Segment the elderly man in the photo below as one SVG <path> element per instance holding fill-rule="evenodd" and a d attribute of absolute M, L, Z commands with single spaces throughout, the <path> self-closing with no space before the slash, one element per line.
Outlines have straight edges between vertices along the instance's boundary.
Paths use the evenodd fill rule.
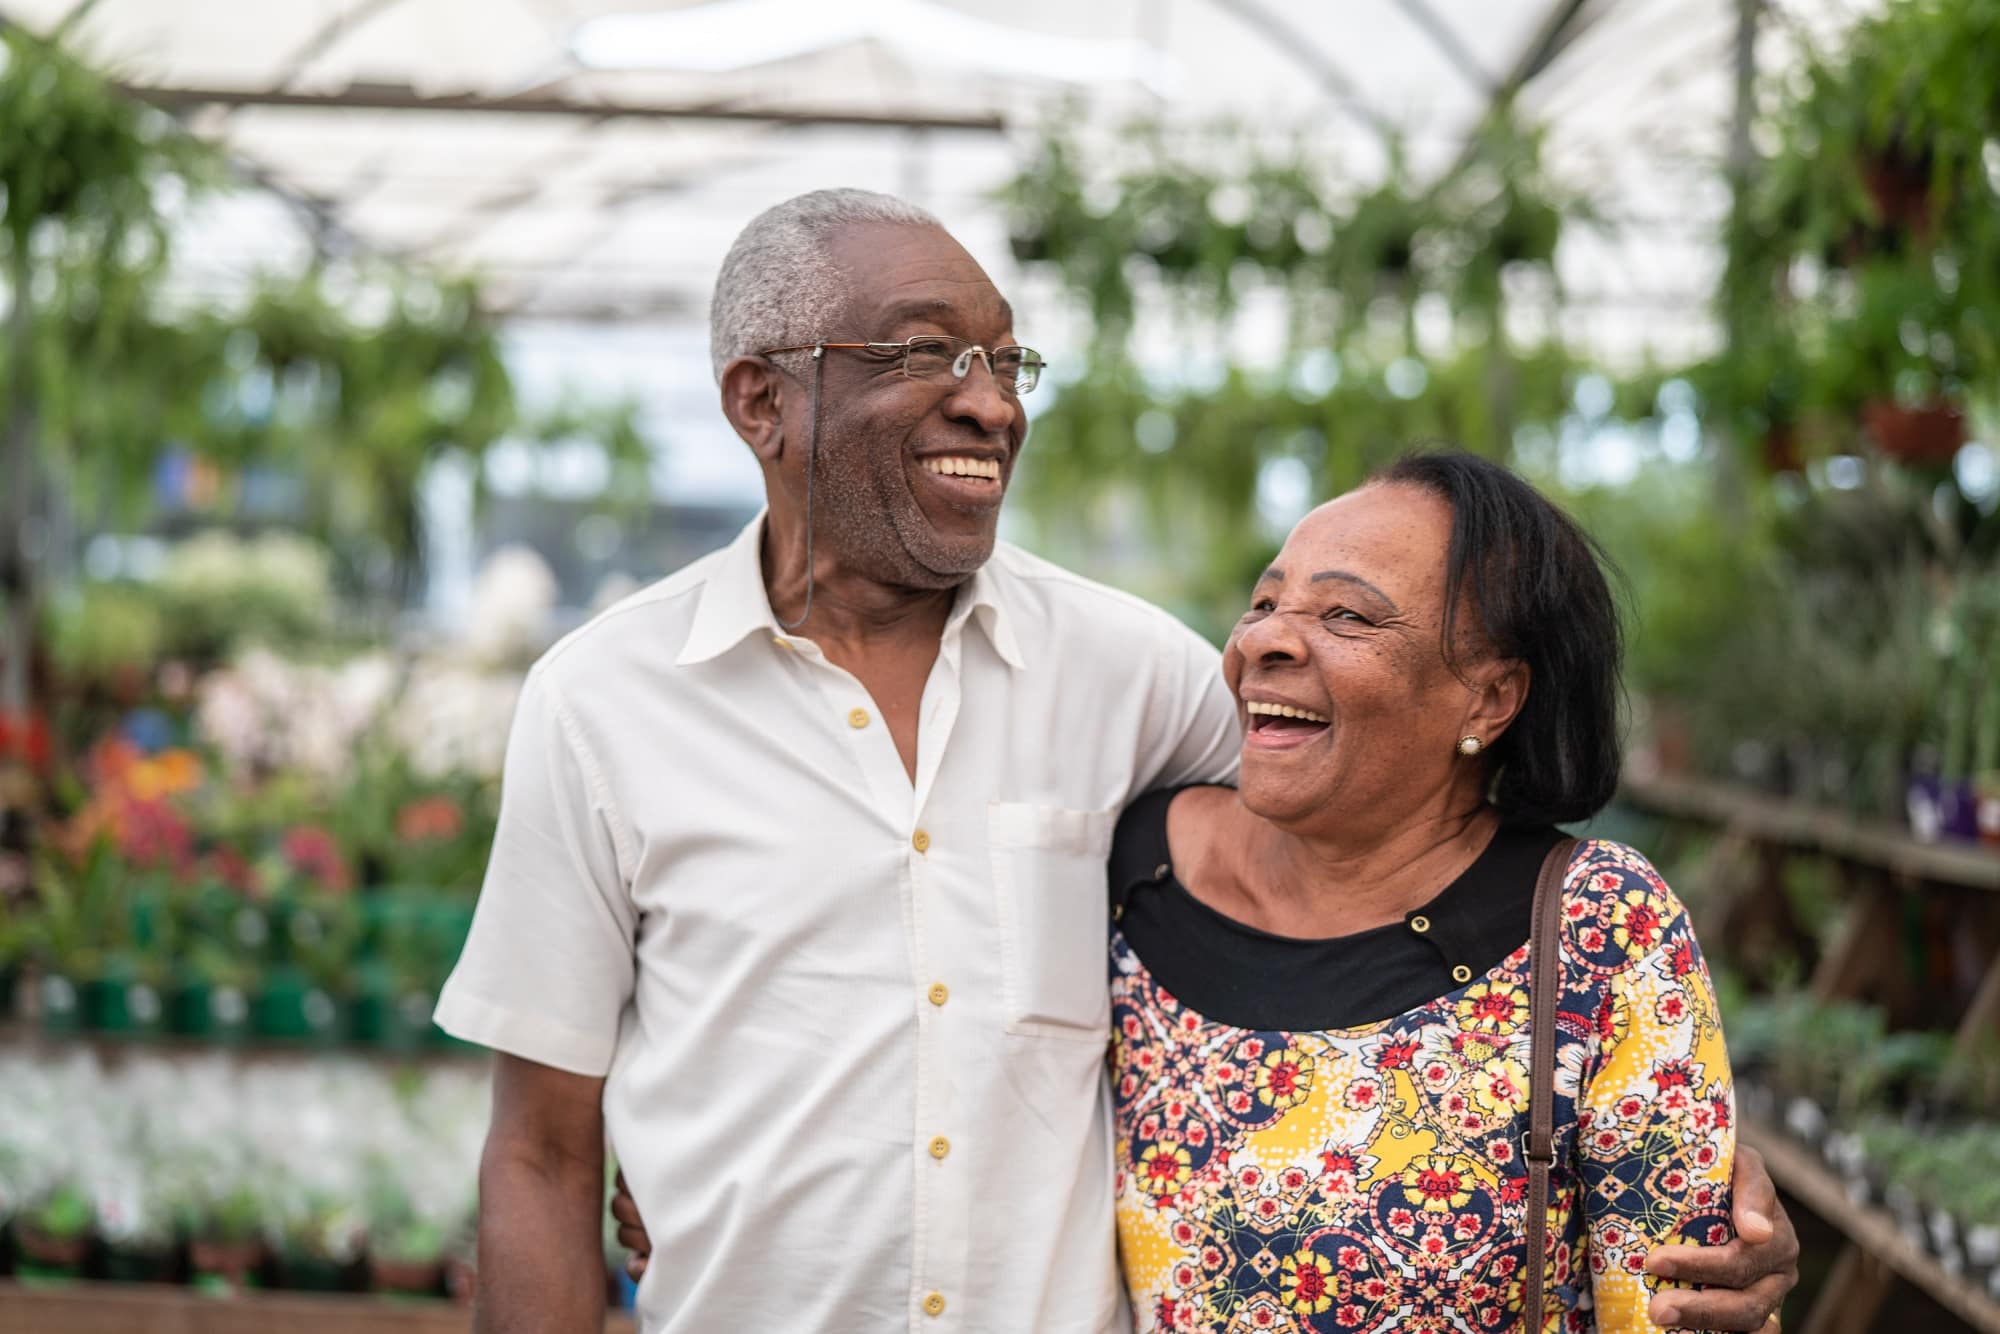
<path fill-rule="evenodd" d="M 1230 777 L 1240 737 L 1215 650 L 1163 612 L 995 542 L 998 510 L 1027 428 L 1022 403 L 1042 363 L 1014 340 L 1011 310 L 976 262 L 926 212 L 878 194 L 830 190 L 790 200 L 751 222 L 725 260 L 713 303 L 712 350 L 725 415 L 762 464 L 769 508 L 732 544 L 611 609 L 552 649 L 528 677 L 509 746 L 501 822 L 471 936 L 437 1010 L 448 1032 L 498 1049 L 493 1120 L 481 1171 L 480 1330 L 584 1331 L 601 1321 L 600 1222 L 607 1129 L 658 1254 L 639 1291 L 647 1331 L 1116 1331 L 1129 1325 L 1115 1268 L 1111 1158 L 1101 1080 L 1107 1032 L 1105 855 L 1119 808 L 1151 787 Z M 1762 1174 L 1738 1186 L 1745 1233 L 1770 1240 L 1680 1258 L 1684 1274 L 1749 1290 L 1677 1295 L 1685 1323 L 1755 1329 L 1791 1281 L 1792 1239 Z"/>

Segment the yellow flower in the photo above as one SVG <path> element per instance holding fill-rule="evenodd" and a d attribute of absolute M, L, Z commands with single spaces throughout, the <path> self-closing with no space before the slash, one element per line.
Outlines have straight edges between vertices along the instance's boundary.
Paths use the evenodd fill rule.
<path fill-rule="evenodd" d="M 1628 891 L 1613 909 L 1614 940 L 1633 960 L 1643 957 L 1658 945 L 1666 926 L 1660 903 L 1645 890 Z"/>
<path fill-rule="evenodd" d="M 1473 1078 L 1474 1099 L 1481 1108 L 1492 1114 L 1513 1116 L 1528 1106 L 1528 1074 L 1522 1065 L 1514 1059 L 1504 1057 L 1487 1062 Z"/>
<path fill-rule="evenodd" d="M 1404 1170 L 1401 1179 L 1409 1201 L 1428 1213 L 1446 1213 L 1462 1207 L 1470 1201 L 1476 1181 L 1473 1163 L 1463 1155 L 1437 1154 L 1419 1156 Z"/>
<path fill-rule="evenodd" d="M 1521 989 L 1510 983 L 1499 981 L 1490 982 L 1482 981 L 1470 986 L 1457 1003 L 1457 1017 L 1462 1028 L 1474 1032 L 1498 1036 L 1513 1032 L 1527 1021 L 1529 1013 L 1528 999 Z"/>
<path fill-rule="evenodd" d="M 1178 1191 L 1191 1177 L 1191 1156 L 1185 1148 L 1171 1141 L 1162 1141 L 1146 1148 L 1141 1156 L 1139 1174 L 1141 1187 L 1156 1197 L 1165 1197 Z"/>
<path fill-rule="evenodd" d="M 1255 1084 L 1260 1101 L 1281 1111 L 1287 1110 L 1305 1101 L 1311 1091 L 1313 1076 L 1312 1059 L 1290 1048 L 1280 1048 L 1267 1053 L 1257 1071 Z"/>
<path fill-rule="evenodd" d="M 1327 1258 L 1309 1251 L 1300 1251 L 1286 1258 L 1282 1265 L 1282 1287 L 1285 1300 L 1297 1311 L 1304 1314 L 1320 1314 L 1332 1305 L 1332 1264 Z"/>

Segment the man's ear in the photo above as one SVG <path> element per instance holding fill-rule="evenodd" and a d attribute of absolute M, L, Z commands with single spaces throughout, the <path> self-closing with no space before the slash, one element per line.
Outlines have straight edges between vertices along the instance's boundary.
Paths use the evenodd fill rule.
<path fill-rule="evenodd" d="M 720 396 L 723 412 L 736 432 L 764 465 L 775 465 L 782 456 L 784 439 L 783 416 L 783 396 L 785 377 L 768 359 L 752 356 L 738 356 L 724 366 L 720 386 Z"/>
<path fill-rule="evenodd" d="M 1531 682 L 1529 665 L 1519 660 L 1505 660 L 1486 664 L 1473 680 L 1474 691 L 1463 734 L 1480 736 L 1490 744 L 1506 731 L 1526 703 Z"/>

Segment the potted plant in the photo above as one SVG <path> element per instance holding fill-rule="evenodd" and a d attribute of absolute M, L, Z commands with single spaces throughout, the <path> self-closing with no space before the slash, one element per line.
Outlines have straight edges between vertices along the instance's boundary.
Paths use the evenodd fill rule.
<path fill-rule="evenodd" d="M 275 1239 L 278 1273 L 283 1287 L 306 1291 L 348 1291 L 360 1288 L 362 1275 L 360 1265 L 364 1234 L 360 1215 L 353 1202 L 324 1191 L 307 1192 L 280 1222 Z"/>
<path fill-rule="evenodd" d="M 265 1237 L 267 1213 L 263 1199 L 246 1176 L 235 1179 L 217 1166 L 205 1173 L 192 1190 L 183 1207 L 183 1229 L 187 1237 L 189 1263 L 196 1286 L 219 1292 L 234 1291 L 257 1285 L 260 1270 L 268 1255 Z"/>
<path fill-rule="evenodd" d="M 79 1182 L 66 1179 L 51 1187 L 17 1217 L 14 1230 L 19 1254 L 16 1267 L 18 1276 L 25 1280 L 69 1280 L 81 1278 L 92 1247 L 96 1218 L 94 1202 Z"/>
<path fill-rule="evenodd" d="M 445 1227 L 418 1207 L 392 1166 L 383 1163 L 374 1174 L 368 1190 L 367 1261 L 371 1289 L 380 1292 L 408 1296 L 435 1296 L 442 1290 L 448 1234 Z"/>

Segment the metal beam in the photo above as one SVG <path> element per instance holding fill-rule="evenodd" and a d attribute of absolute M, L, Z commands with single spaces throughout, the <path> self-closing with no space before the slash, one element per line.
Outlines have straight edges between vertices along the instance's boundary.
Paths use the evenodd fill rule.
<path fill-rule="evenodd" d="M 558 96 L 530 95 L 494 97 L 472 94 L 426 96 L 405 85 L 355 84 L 337 93 L 298 92 L 289 90 L 121 84 L 124 92 L 170 111 L 204 106 L 285 108 L 320 111 L 359 110 L 547 116 L 602 120 L 616 119 L 742 121 L 791 125 L 822 125 L 867 128 L 914 128 L 995 133 L 1006 129 L 1000 115 L 950 116 L 866 112 L 837 108 L 795 108 L 707 105 L 680 105 L 586 101 Z"/>
<path fill-rule="evenodd" d="M 1255 0 L 1209 0 L 1218 8 L 1228 12 L 1253 29 L 1310 73 L 1332 99 L 1362 120 L 1386 139 L 1394 136 L 1396 128 L 1392 122 L 1369 104 L 1356 83 L 1337 65 L 1314 45 L 1302 31 L 1280 15 L 1264 7 Z"/>
<path fill-rule="evenodd" d="M 324 24 L 283 61 L 270 83 L 273 88 L 288 89 L 332 43 L 352 29 L 366 23 L 383 11 L 402 0 L 363 0 L 354 10 L 339 12 Z"/>
<path fill-rule="evenodd" d="M 1452 27 L 1423 0 L 1397 0 L 1397 5 L 1431 40 L 1438 49 L 1475 88 L 1491 97 L 1497 90 L 1496 78 L 1483 68 Z"/>

